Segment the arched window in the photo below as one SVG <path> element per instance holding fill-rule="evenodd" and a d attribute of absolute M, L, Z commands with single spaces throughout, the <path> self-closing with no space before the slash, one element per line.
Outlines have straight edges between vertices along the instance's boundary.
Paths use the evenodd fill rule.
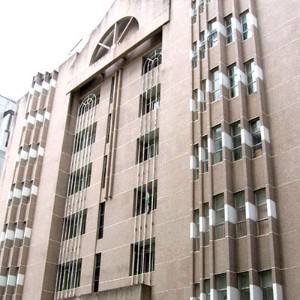
<path fill-rule="evenodd" d="M 92 56 L 91 62 L 90 64 L 94 63 L 110 51 L 111 48 L 113 48 L 122 42 L 129 32 L 133 32 L 137 30 L 138 30 L 139 24 L 138 26 L 138 21 L 133 17 L 125 17 L 114 24 L 102 37 L 96 47 Z"/>

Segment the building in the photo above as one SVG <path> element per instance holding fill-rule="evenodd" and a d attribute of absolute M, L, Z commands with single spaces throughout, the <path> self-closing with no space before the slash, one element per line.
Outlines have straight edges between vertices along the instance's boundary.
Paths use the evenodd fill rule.
<path fill-rule="evenodd" d="M 0 294 L 3 299 L 164 299 L 242 299 L 260 299 L 295 300 L 300 293 L 298 279 L 300 275 L 299 257 L 299 165 L 296 159 L 299 148 L 299 51 L 299 1 L 268 1 L 234 0 L 188 1 L 178 0 L 134 1 L 116 0 L 81 52 L 73 55 L 54 72 L 36 75 L 30 92 L 19 101 L 15 130 L 10 143 L 10 154 L 5 162 L 6 175 L 1 178 L 0 219 L 2 228 L 0 258 Z"/>
<path fill-rule="evenodd" d="M 16 103 L 12 100 L 8 98 L 1 95 L 0 96 L 0 172 L 1 174 L 2 167 L 4 160 L 5 154 L 7 150 L 9 138 L 12 132 L 13 128 L 14 120 L 14 116 L 16 112 Z"/>

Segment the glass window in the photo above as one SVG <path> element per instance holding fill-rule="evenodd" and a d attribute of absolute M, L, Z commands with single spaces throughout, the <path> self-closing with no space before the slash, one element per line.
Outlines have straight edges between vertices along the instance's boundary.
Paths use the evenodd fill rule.
<path fill-rule="evenodd" d="M 207 93 L 206 84 L 206 80 L 202 80 L 200 84 L 201 94 L 201 111 L 205 111 L 207 108 Z"/>
<path fill-rule="evenodd" d="M 250 15 L 248 10 L 247 10 L 240 15 L 240 19 L 242 28 L 242 40 L 245 40 L 251 37 L 252 34 L 250 24 Z"/>
<path fill-rule="evenodd" d="M 197 41 L 195 42 L 193 42 L 192 47 L 192 67 L 195 68 L 198 66 L 198 48 L 197 43 L 198 45 Z"/>
<path fill-rule="evenodd" d="M 220 125 L 213 127 L 213 162 L 214 164 L 218 163 L 222 161 L 222 132 L 221 125 Z"/>
<path fill-rule="evenodd" d="M 195 163 L 196 163 L 194 171 L 194 180 L 200 179 L 199 178 L 200 165 L 199 160 L 199 144 L 195 144 L 193 147 L 193 154 L 195 158 Z"/>
<path fill-rule="evenodd" d="M 204 246 L 209 245 L 209 203 L 205 202 L 207 203 L 203 203 L 203 215 L 205 219 L 205 225 L 206 231 L 204 233 Z"/>
<path fill-rule="evenodd" d="M 255 64 L 253 59 L 245 63 L 246 72 L 247 80 L 247 88 L 248 94 L 251 94 L 256 92 L 257 90 L 257 85 L 255 71 Z"/>
<path fill-rule="evenodd" d="M 241 139 L 241 129 L 240 122 L 237 122 L 231 125 L 232 148 L 233 162 L 242 158 L 242 154 Z"/>
<path fill-rule="evenodd" d="M 200 59 L 204 59 L 206 55 L 206 51 L 205 38 L 205 31 L 201 31 L 200 34 Z"/>
<path fill-rule="evenodd" d="M 238 96 L 238 82 L 237 69 L 236 64 L 234 64 L 228 67 L 228 74 L 230 86 L 230 89 L 229 94 L 230 98 L 234 98 L 234 97 Z"/>
<path fill-rule="evenodd" d="M 194 0 L 192 2 L 192 23 L 195 23 L 197 19 L 197 2 L 198 1 Z"/>
<path fill-rule="evenodd" d="M 219 194 L 219 195 L 213 197 L 215 213 L 216 213 L 215 233 L 215 239 L 219 239 L 224 237 L 225 235 L 225 221 L 224 202 L 224 196 L 223 194 Z"/>
<path fill-rule="evenodd" d="M 98 233 L 98 239 L 102 239 L 103 238 L 104 228 L 104 224 L 105 208 L 105 202 L 101 202 L 99 205 L 99 216 Z"/>
<path fill-rule="evenodd" d="M 249 280 L 249 273 L 247 272 L 242 272 L 244 273 L 239 273 L 237 274 L 238 282 L 238 287 L 240 294 L 240 300 L 250 300 Z"/>
<path fill-rule="evenodd" d="M 137 163 L 140 163 L 154 157 L 158 155 L 159 151 L 159 134 L 158 129 L 153 131 L 152 131 L 138 139 L 138 152 Z"/>
<path fill-rule="evenodd" d="M 258 235 L 266 234 L 268 231 L 268 216 L 267 209 L 266 192 L 264 187 L 263 189 L 261 189 L 254 191 L 255 203 L 256 203 L 258 219 L 257 222 L 257 231 Z"/>
<path fill-rule="evenodd" d="M 202 139 L 202 145 L 204 153 L 203 164 L 203 173 L 208 172 L 208 137 L 206 136 L 205 135 Z"/>
<path fill-rule="evenodd" d="M 203 283 L 204 285 L 204 293 L 206 296 L 206 300 L 210 300 L 210 279 L 204 279 Z"/>
<path fill-rule="evenodd" d="M 94 287 L 93 291 L 96 292 L 100 291 L 99 290 L 100 275 L 101 259 L 101 253 L 99 253 L 95 255 L 95 261 L 94 278 Z"/>
<path fill-rule="evenodd" d="M 216 19 L 214 19 L 208 22 L 208 31 L 209 37 L 208 35 L 209 48 L 210 48 L 214 47 L 217 43 L 218 42 L 217 29 L 217 24 Z"/>
<path fill-rule="evenodd" d="M 196 234 L 195 243 L 195 251 L 199 251 L 200 249 L 200 227 L 199 218 L 200 216 L 199 209 L 195 209 L 197 210 L 194 210 L 194 222 L 196 226 L 196 232 L 195 236 Z"/>
<path fill-rule="evenodd" d="M 234 39 L 233 35 L 232 20 L 232 15 L 230 14 L 229 16 L 225 17 L 224 21 L 226 30 L 226 43 L 228 44 L 232 42 L 233 42 L 233 37 Z"/>
<path fill-rule="evenodd" d="M 220 89 L 219 76 L 219 72 L 218 68 L 214 69 L 213 69 L 210 74 L 211 75 L 212 91 L 212 101 L 215 101 L 220 99 Z"/>
<path fill-rule="evenodd" d="M 227 300 L 227 289 L 226 278 L 226 274 L 218 274 L 220 275 L 216 275 L 216 285 L 218 296 L 218 300 Z"/>
<path fill-rule="evenodd" d="M 64 222 L 63 229 L 64 229 L 63 234 L 63 240 L 65 240 L 70 239 L 83 234 L 85 233 L 86 221 L 87 209 L 84 209 L 79 212 L 75 213 L 64 218 Z"/>
<path fill-rule="evenodd" d="M 198 114 L 199 106 L 198 97 L 199 91 L 198 89 L 194 89 L 193 92 L 193 94 L 192 99 L 193 97 L 195 107 L 193 113 L 192 111 L 193 115 L 193 121 L 197 120 L 198 118 Z"/>
<path fill-rule="evenodd" d="M 92 164 L 91 163 L 75 171 L 70 174 L 69 183 L 68 196 L 69 196 L 77 192 L 87 188 L 90 186 L 92 168 Z"/>
<path fill-rule="evenodd" d="M 245 200 L 245 196 L 244 191 L 240 191 L 242 192 L 234 193 L 233 195 L 235 206 L 237 214 L 236 231 L 236 237 L 241 237 L 246 235 L 247 234 L 246 219 Z"/>
<path fill-rule="evenodd" d="M 140 106 L 139 115 L 142 116 L 150 112 L 151 111 L 158 109 L 160 105 L 160 84 L 158 84 L 158 85 L 151 88 L 144 92 L 140 97 Z"/>
<path fill-rule="evenodd" d="M 57 290 L 60 291 L 79 287 L 80 286 L 81 266 L 81 259 L 77 260 L 76 260 L 63 263 L 58 266 L 58 275 Z"/>
<path fill-rule="evenodd" d="M 265 271 L 263 271 L 259 273 L 260 279 L 261 289 L 262 287 L 263 300 L 271 300 L 275 299 L 273 297 L 272 278 L 271 271 L 269 270 Z"/>
<path fill-rule="evenodd" d="M 259 118 L 254 120 L 250 122 L 250 127 L 252 139 L 252 157 L 254 158 L 258 157 L 262 155 L 262 143 L 260 127 L 261 126 Z"/>
<path fill-rule="evenodd" d="M 159 66 L 162 62 L 162 49 L 160 48 L 156 48 L 148 54 L 143 57 L 143 63 L 142 74 L 145 74 L 150 71 L 154 69 Z"/>
<path fill-rule="evenodd" d="M 200 285 L 201 284 L 197 283 L 195 285 L 195 290 L 196 300 L 200 300 Z"/>

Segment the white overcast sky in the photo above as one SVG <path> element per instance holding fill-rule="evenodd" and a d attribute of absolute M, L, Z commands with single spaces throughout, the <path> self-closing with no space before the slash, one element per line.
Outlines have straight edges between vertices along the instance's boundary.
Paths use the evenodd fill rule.
<path fill-rule="evenodd" d="M 82 37 L 89 33 L 99 24 L 114 0 L 21 0 L 2 0 L 0 3 L 0 94 L 12 99 L 17 100 L 23 96 L 30 89 L 33 76 L 38 72 L 52 71 L 58 67 L 67 57 L 68 53 Z"/>

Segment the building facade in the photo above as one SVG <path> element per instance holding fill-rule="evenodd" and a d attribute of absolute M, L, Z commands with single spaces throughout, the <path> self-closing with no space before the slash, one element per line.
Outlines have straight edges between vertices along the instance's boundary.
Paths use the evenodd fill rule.
<path fill-rule="evenodd" d="M 299 1 L 268 1 L 237 0 L 185 1 L 181 0 L 129 1 L 116 0 L 81 52 L 73 55 L 54 72 L 35 75 L 30 92 L 19 101 L 15 128 L 1 179 L 0 222 L 2 227 L 0 255 L 0 294 L 2 299 L 172 299 L 293 300 L 298 298 L 300 287 L 297 279 L 300 275 L 299 257 L 299 166 L 295 159 L 299 144 L 297 133 L 299 129 L 299 56 Z"/>
<path fill-rule="evenodd" d="M 1 172 L 5 156 L 7 149 L 10 136 L 11 136 L 14 124 L 14 118 L 16 111 L 17 106 L 15 102 L 12 100 L 6 97 L 0 95 L 0 174 Z"/>

